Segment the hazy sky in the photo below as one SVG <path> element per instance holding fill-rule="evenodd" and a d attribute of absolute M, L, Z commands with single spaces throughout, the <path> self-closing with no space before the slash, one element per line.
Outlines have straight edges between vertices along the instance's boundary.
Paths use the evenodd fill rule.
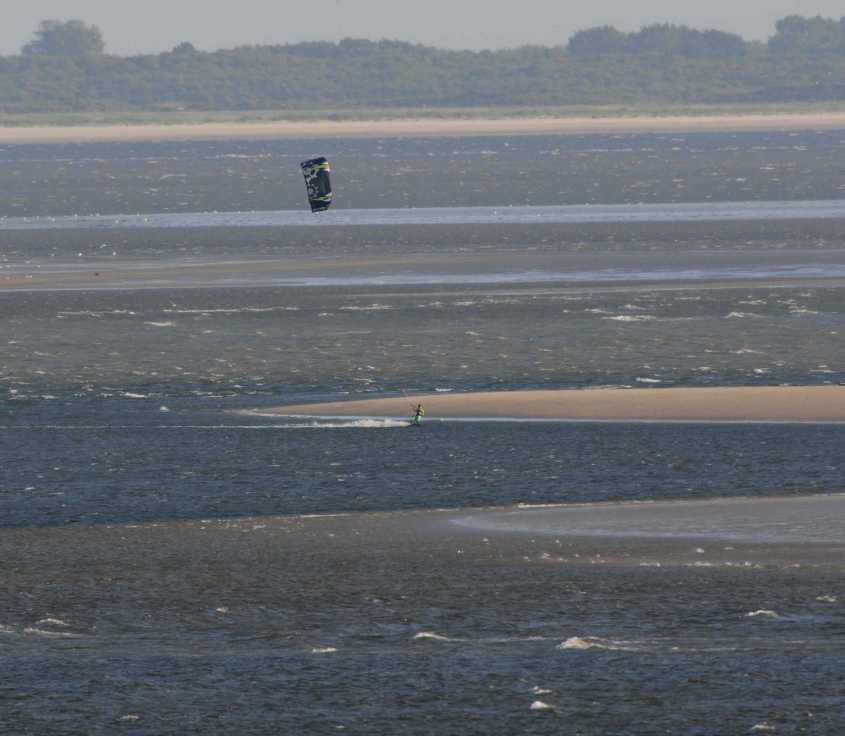
<path fill-rule="evenodd" d="M 346 36 L 399 39 L 452 48 L 493 48 L 531 43 L 550 45 L 563 43 L 577 29 L 608 23 L 626 31 L 651 22 L 683 23 L 697 27 L 712 27 L 739 33 L 748 38 L 764 39 L 773 32 L 774 20 L 789 14 L 820 15 L 838 18 L 845 14 L 845 5 L 839 0 L 593 0 L 578 3 L 565 0 L 90 0 L 5 0 L 0 28 L 0 54 L 16 53 L 29 38 L 40 20 L 78 18 L 99 26 L 104 32 L 109 52 L 121 54 L 162 51 L 186 40 L 205 50 L 254 43 L 284 43 L 308 40 L 337 40 Z"/>

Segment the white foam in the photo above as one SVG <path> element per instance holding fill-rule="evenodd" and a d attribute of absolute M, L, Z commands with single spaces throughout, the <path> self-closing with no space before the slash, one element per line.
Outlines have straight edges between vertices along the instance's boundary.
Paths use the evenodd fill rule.
<path fill-rule="evenodd" d="M 409 420 L 399 419 L 386 417 L 382 418 L 372 417 L 333 417 L 319 418 L 314 416 L 288 415 L 284 419 L 299 419 L 303 421 L 287 422 L 282 424 L 237 426 L 227 425 L 220 425 L 220 429 L 337 429 L 360 428 L 371 429 L 406 428 L 411 424 Z M 279 418 L 277 414 L 263 413 L 259 410 L 249 410 L 237 413 L 270 418 Z"/>
<path fill-rule="evenodd" d="M 593 649 L 615 651 L 637 651 L 637 647 L 633 646 L 632 643 L 587 636 L 589 637 L 571 637 L 559 645 L 556 649 L 563 650 L 588 650 Z"/>
<path fill-rule="evenodd" d="M 328 646 L 330 647 L 315 647 L 311 649 L 311 654 L 324 654 L 335 653 L 338 651 L 337 648 Z"/>
<path fill-rule="evenodd" d="M 418 632 L 412 639 L 416 641 L 428 641 L 451 642 L 456 642 L 461 640 L 437 634 L 433 632 Z"/>
<path fill-rule="evenodd" d="M 23 633 L 38 636 L 61 638 L 75 638 L 81 635 L 72 632 L 64 631 L 53 631 L 41 629 L 34 627 L 26 627 Z"/>
<path fill-rule="evenodd" d="M 550 711 L 556 711 L 554 706 L 539 700 L 536 700 L 531 703 L 530 710 L 535 711 L 539 711 L 543 712 Z"/>
<path fill-rule="evenodd" d="M 375 303 L 367 306 L 348 306 L 340 307 L 340 311 L 360 311 L 364 312 L 371 311 L 382 311 L 393 310 L 395 306 Z"/>
<path fill-rule="evenodd" d="M 760 609 L 755 611 L 749 612 L 746 615 L 747 618 L 756 618 L 773 619 L 777 619 L 781 617 L 774 611 L 767 609 Z"/>
<path fill-rule="evenodd" d="M 156 327 L 162 327 L 162 328 L 175 326 L 175 323 L 171 321 L 160 321 L 162 322 L 154 321 L 148 321 L 143 324 L 145 324 Z"/>
<path fill-rule="evenodd" d="M 816 597 L 816 601 L 830 603 L 836 603 L 838 599 L 836 596 L 826 595 Z"/>
<path fill-rule="evenodd" d="M 747 312 L 732 311 L 724 318 L 729 319 L 757 318 L 761 318 L 761 315 L 755 313 Z"/>
<path fill-rule="evenodd" d="M 408 427 L 409 421 L 405 420 L 389 419 L 363 418 L 361 419 L 353 419 L 349 421 L 327 421 L 325 422 L 315 421 L 308 424 L 296 424 L 280 425 L 286 428 L 334 429 L 357 428 L 378 429 L 391 428 Z"/>
<path fill-rule="evenodd" d="M 39 620 L 35 624 L 40 626 L 45 625 L 49 625 L 56 626 L 67 627 L 70 625 L 68 623 L 60 619 L 51 617 L 47 617 Z"/>
<path fill-rule="evenodd" d="M 200 315 L 209 314 L 227 314 L 250 313 L 264 313 L 278 311 L 300 311 L 299 307 L 280 306 L 276 307 L 268 307 L 264 308 L 256 307 L 226 308 L 192 309 L 164 309 L 164 313 L 181 314 L 196 314 Z"/>
<path fill-rule="evenodd" d="M 763 732 L 774 731 L 775 727 L 767 723 L 763 722 L 763 723 L 756 724 L 751 728 L 751 732 Z"/>
<path fill-rule="evenodd" d="M 604 317 L 603 319 L 611 321 L 626 322 L 634 322 L 651 321 L 656 319 L 656 317 L 652 315 L 614 315 L 616 316 Z"/>

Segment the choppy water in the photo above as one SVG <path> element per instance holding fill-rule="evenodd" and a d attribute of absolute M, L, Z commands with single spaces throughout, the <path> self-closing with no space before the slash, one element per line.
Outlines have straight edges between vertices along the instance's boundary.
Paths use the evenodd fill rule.
<path fill-rule="evenodd" d="M 804 201 L 842 199 L 845 191 L 845 137 L 841 131 L 763 133 L 482 137 L 478 138 L 317 140 L 38 145 L 0 147 L 0 186 L 4 192 L 0 215 L 11 217 L 142 213 L 267 211 L 300 209 L 306 205 L 299 162 L 313 154 L 326 155 L 332 163 L 337 207 L 344 209 L 415 207 L 498 207 L 552 205 L 773 201 Z"/>
<path fill-rule="evenodd" d="M 97 408 L 130 393 L 164 404 L 175 398 L 225 395 L 248 401 L 279 403 L 303 397 L 385 392 L 614 385 L 770 385 L 784 382 L 812 384 L 845 380 L 841 335 L 845 329 L 845 304 L 841 288 L 810 283 L 797 286 L 748 284 L 728 288 L 678 287 L 571 288 L 546 284 L 422 287 L 258 288 L 19 292 L 0 294 L 3 322 L 1 378 L 9 413 L 31 404 L 48 408 L 57 400 L 71 418 L 85 400 Z M 50 421 L 63 424 L 61 413 Z"/>
<path fill-rule="evenodd" d="M 356 227 L 297 226 L 289 214 L 194 216 L 193 212 L 297 207 L 302 182 L 279 175 L 304 154 L 291 142 L 4 148 L 2 213 L 8 218 L 56 217 L 56 222 L 4 220 L 0 244 L 0 414 L 0 554 L 4 563 L 0 591 L 0 730 L 9 733 L 561 733 L 837 733 L 842 718 L 842 540 L 808 533 L 805 517 L 776 521 L 790 545 L 722 538 L 716 522 L 695 540 L 695 513 L 655 518 L 666 541 L 624 539 L 627 520 L 594 524 L 604 537 L 579 538 L 569 526 L 521 533 L 453 525 L 474 506 L 749 496 L 744 524 L 764 525 L 767 496 L 841 492 L 844 425 L 625 424 L 431 421 L 410 433 L 397 422 L 267 418 L 260 409 L 286 402 L 418 392 L 545 387 L 814 384 L 844 381 L 842 265 L 841 207 L 841 133 L 333 142 L 340 202 Z M 457 207 L 419 225 L 380 224 L 383 207 Z M 154 227 L 105 229 L 95 213 L 146 212 Z M 620 203 L 621 209 L 597 208 L 601 222 L 569 221 L 565 204 Z M 474 222 L 477 207 L 506 208 L 507 224 Z M 14 281 L 67 272 L 84 275 L 85 283 Z M 219 278 L 197 269 L 171 283 L 173 266 L 219 269 Z M 529 222 L 539 203 L 555 213 L 551 222 Z M 108 288 L 89 282 L 96 263 Z M 741 213 L 742 220 L 716 222 L 724 212 Z M 708 222 L 682 222 L 681 210 Z"/>
<path fill-rule="evenodd" d="M 7 454 L 17 460 L 4 469 L 4 493 L 0 501 L 0 513 L 6 526 L 139 521 L 501 505 L 521 503 L 649 499 L 655 497 L 690 498 L 801 493 L 838 489 L 844 471 L 837 449 L 845 440 L 844 425 L 667 425 L 498 422 L 428 422 L 424 434 L 406 431 L 407 425 L 396 421 L 351 421 L 266 418 L 234 411 L 244 400 L 138 398 L 43 401 L 17 407 L 3 418 L 0 431 Z M 41 461 L 49 446 L 49 464 Z M 79 405 L 72 418 L 68 406 Z"/>

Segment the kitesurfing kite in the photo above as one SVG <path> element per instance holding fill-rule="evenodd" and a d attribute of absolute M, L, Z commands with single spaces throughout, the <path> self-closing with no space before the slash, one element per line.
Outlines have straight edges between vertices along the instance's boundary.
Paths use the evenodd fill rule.
<path fill-rule="evenodd" d="M 301 162 L 301 167 L 306 185 L 308 198 L 312 213 L 322 212 L 328 210 L 332 201 L 332 191 L 329 173 L 330 169 L 329 163 L 324 156 Z"/>

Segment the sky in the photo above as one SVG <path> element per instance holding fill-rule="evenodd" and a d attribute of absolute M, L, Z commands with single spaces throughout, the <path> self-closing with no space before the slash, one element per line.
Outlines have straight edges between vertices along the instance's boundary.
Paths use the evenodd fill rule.
<path fill-rule="evenodd" d="M 845 4 L 840 0 L 637 0 L 592 0 L 578 3 L 567 0 L 306 0 L 239 0 L 232 2 L 197 0 L 5 0 L 0 28 L 0 54 L 16 54 L 41 20 L 78 18 L 103 30 L 108 52 L 117 54 L 158 53 L 186 40 L 205 51 L 247 44 L 281 44 L 312 40 L 338 40 L 345 37 L 397 39 L 442 47 L 471 49 L 513 47 L 526 44 L 563 45 L 571 34 L 580 29 L 607 24 L 629 31 L 653 22 L 667 22 L 736 32 L 748 39 L 764 40 L 773 33 L 775 20 L 791 14 L 816 15 L 838 18 L 845 15 Z"/>

